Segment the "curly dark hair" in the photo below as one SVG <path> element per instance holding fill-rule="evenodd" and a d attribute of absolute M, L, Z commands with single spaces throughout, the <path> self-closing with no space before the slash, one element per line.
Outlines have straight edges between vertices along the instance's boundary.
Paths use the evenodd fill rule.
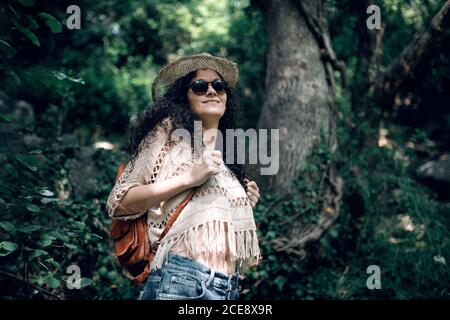
<path fill-rule="evenodd" d="M 165 94 L 160 98 L 155 100 L 152 109 L 141 112 L 131 129 L 131 133 L 127 150 L 131 160 L 138 155 L 140 143 L 159 122 L 170 117 L 172 125 L 169 132 L 169 136 L 174 130 L 183 128 L 189 131 L 193 137 L 194 131 L 194 120 L 200 120 L 192 112 L 189 105 L 187 95 L 191 81 L 195 77 L 196 71 L 192 71 L 186 75 L 177 79 L 167 90 Z M 235 91 L 232 87 L 227 86 L 226 91 L 227 96 L 226 109 L 224 114 L 220 120 L 218 129 L 222 132 L 223 140 L 223 146 L 227 146 L 225 129 L 236 129 L 241 123 L 240 113 Z M 237 155 L 237 145 L 234 143 L 234 164 L 226 164 L 244 188 L 247 189 L 244 180 L 246 177 L 243 165 L 237 163 L 236 159 Z M 226 154 L 226 148 L 224 148 L 222 155 L 225 164 Z M 218 75 L 224 80 L 220 74 Z"/>

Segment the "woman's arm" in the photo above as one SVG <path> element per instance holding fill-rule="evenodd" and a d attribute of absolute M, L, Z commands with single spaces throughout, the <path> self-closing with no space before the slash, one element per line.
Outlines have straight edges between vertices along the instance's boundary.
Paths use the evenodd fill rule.
<path fill-rule="evenodd" d="M 177 176 L 150 184 L 135 186 L 129 189 L 117 208 L 115 216 L 123 216 L 132 215 L 147 211 L 149 208 L 158 207 L 161 202 L 165 201 L 187 189 L 200 185 L 206 181 L 210 176 L 218 174 L 220 170 L 219 165 L 222 160 L 221 151 L 211 151 L 209 150 L 204 152 L 202 157 L 203 161 L 179 176 Z"/>
<path fill-rule="evenodd" d="M 192 187 L 185 175 L 180 175 L 165 180 L 154 182 L 156 183 L 137 186 L 130 188 L 125 196 L 120 203 L 117 209 L 116 216 L 122 216 L 131 215 L 146 211 L 150 208 L 154 207 L 158 207 L 161 202 L 165 201 L 178 194 Z"/>

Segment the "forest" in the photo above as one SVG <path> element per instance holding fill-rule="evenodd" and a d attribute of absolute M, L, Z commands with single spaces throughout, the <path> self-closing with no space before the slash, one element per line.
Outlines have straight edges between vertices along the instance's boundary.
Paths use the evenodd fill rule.
<path fill-rule="evenodd" d="M 279 170 L 275 175 L 260 175 L 259 164 L 246 164 L 246 173 L 257 182 L 262 194 L 254 210 L 262 256 L 261 264 L 249 270 L 239 289 L 241 300 L 269 299 L 282 300 L 446 300 L 450 298 L 450 161 L 450 0 L 139 0 L 59 0 L 3 0 L 0 5 L 0 255 L 0 300 L 135 300 L 140 290 L 114 256 L 110 219 L 104 206 L 114 183 L 118 165 L 129 159 L 126 150 L 130 128 L 141 112 L 152 108 L 151 85 L 161 67 L 181 56 L 205 52 L 230 59 L 239 65 L 238 93 L 242 129 L 280 129 Z"/>

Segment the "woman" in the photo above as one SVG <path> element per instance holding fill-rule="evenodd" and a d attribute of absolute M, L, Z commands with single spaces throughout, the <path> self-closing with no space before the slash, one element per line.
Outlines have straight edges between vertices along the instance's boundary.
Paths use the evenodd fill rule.
<path fill-rule="evenodd" d="M 114 219 L 135 219 L 147 213 L 150 242 L 156 242 L 166 225 L 171 213 L 194 187 L 198 188 L 158 247 L 151 265 L 151 271 L 139 299 L 238 299 L 238 280 L 248 267 L 256 265 L 260 258 L 260 253 L 252 209 L 259 199 L 259 189 L 255 182 L 245 178 L 242 166 L 235 163 L 225 163 L 227 149 L 223 147 L 223 154 L 216 150 L 219 130 L 224 138 L 223 145 L 227 147 L 225 129 L 235 129 L 236 104 L 234 90 L 238 77 L 238 65 L 226 59 L 204 53 L 180 58 L 161 69 L 152 87 L 154 105 L 152 110 L 144 113 L 139 120 L 130 141 L 131 159 L 110 194 L 107 205 L 109 215 Z M 194 120 L 200 121 L 204 134 L 202 140 L 193 142 L 186 139 L 178 140 L 173 138 L 176 129 L 185 129 L 194 137 Z M 236 160 L 236 147 L 233 154 Z M 200 154 L 192 151 L 201 150 Z"/>

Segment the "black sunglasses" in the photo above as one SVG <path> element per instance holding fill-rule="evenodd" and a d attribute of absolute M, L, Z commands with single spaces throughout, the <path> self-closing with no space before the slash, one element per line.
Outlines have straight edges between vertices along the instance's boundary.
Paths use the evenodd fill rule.
<path fill-rule="evenodd" d="M 207 93 L 208 89 L 209 83 L 211 83 L 213 88 L 218 94 L 222 94 L 225 93 L 227 86 L 228 86 L 226 82 L 220 79 L 215 79 L 215 80 L 211 82 L 207 82 L 203 80 L 197 80 L 193 81 L 190 85 L 190 87 L 195 94 L 198 95 L 203 95 Z"/>

